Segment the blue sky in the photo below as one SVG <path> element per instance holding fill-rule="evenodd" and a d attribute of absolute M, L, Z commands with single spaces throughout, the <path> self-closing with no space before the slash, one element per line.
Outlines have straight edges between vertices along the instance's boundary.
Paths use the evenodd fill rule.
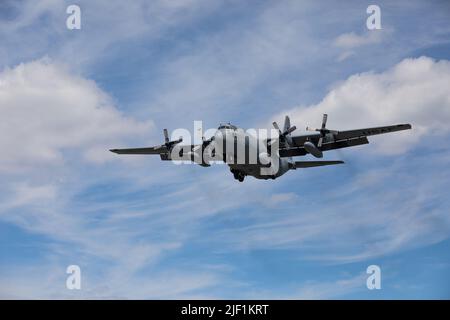
<path fill-rule="evenodd" d="M 366 25 L 368 2 L 348 1 L 338 5 L 330 1 L 207 1 L 203 0 L 147 1 L 77 1 L 81 9 L 81 30 L 68 30 L 65 25 L 69 1 L 44 0 L 35 1 L 3 1 L 0 5 L 0 108 L 3 114 L 0 123 L 0 179 L 0 298 L 190 298 L 357 299 L 450 298 L 450 228 L 448 123 L 450 119 L 450 5 L 444 1 L 421 1 L 377 2 L 381 9 L 382 30 L 368 31 Z M 106 151 L 112 147 L 153 145 L 162 142 L 162 128 L 193 128 L 193 120 L 202 120 L 206 129 L 228 121 L 245 128 L 266 127 L 288 114 L 299 129 L 320 124 L 322 113 L 329 113 L 328 127 L 342 129 L 410 122 L 414 127 L 411 131 L 370 138 L 371 144 L 326 154 L 327 159 L 344 159 L 347 165 L 291 172 L 273 182 L 247 178 L 243 184 L 235 181 L 226 166 L 203 167 L 162 162 L 156 157 L 119 157 Z M 366 268 L 373 263 L 382 267 L 382 290 L 366 289 Z M 67 265 L 78 264 L 82 271 L 82 290 L 66 290 Z"/>

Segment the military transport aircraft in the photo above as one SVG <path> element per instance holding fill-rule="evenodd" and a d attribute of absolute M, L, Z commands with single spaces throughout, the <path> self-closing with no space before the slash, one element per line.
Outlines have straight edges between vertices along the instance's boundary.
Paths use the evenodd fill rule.
<path fill-rule="evenodd" d="M 164 129 L 165 144 L 153 147 L 125 149 L 111 149 L 110 151 L 119 154 L 159 154 L 162 160 L 187 160 L 206 167 L 210 166 L 215 161 L 223 161 L 228 165 L 236 180 L 242 182 L 246 176 L 252 176 L 258 179 L 275 179 L 290 170 L 313 167 L 340 164 L 344 161 L 294 161 L 292 157 L 310 154 L 317 158 L 322 158 L 325 151 L 361 145 L 369 143 L 368 136 L 381 134 L 410 129 L 411 124 L 405 124 L 341 131 L 326 129 L 327 115 L 324 113 L 321 128 L 317 129 L 306 128 L 307 133 L 294 136 L 290 134 L 297 128 L 290 125 L 290 118 L 286 116 L 282 131 L 276 122 L 272 123 L 278 134 L 275 138 L 258 137 L 243 130 L 231 124 L 220 125 L 214 135 L 208 139 L 202 138 L 202 144 L 181 145 L 182 138 L 170 141 L 167 129 Z"/>

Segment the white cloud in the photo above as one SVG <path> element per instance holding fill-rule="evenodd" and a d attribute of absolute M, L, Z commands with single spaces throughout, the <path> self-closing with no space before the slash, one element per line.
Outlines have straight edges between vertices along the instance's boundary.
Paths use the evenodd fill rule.
<path fill-rule="evenodd" d="M 310 282 L 303 285 L 301 287 L 297 292 L 292 295 L 292 299 L 335 299 L 342 296 L 359 291 L 367 290 L 366 286 L 366 282 L 367 274 L 362 274 L 349 278 L 339 279 L 333 282 Z"/>
<path fill-rule="evenodd" d="M 57 189 L 51 185 L 47 185 L 33 186 L 25 182 L 21 182 L 11 186 L 15 195 L 13 198 L 10 198 L 5 201 L 2 201 L 0 208 L 1 209 L 0 214 L 1 215 L 1 211 L 13 208 L 18 207 L 32 203 L 50 201 L 55 201 L 57 194 Z"/>
<path fill-rule="evenodd" d="M 355 55 L 355 52 L 353 51 L 344 51 L 343 53 L 339 54 L 338 58 L 337 59 L 338 63 L 339 62 L 343 61 L 350 57 Z"/>
<path fill-rule="evenodd" d="M 334 45 L 341 48 L 347 49 L 351 49 L 370 44 L 375 44 L 381 42 L 381 31 L 369 31 L 363 35 L 359 35 L 353 32 L 341 34 L 334 41 Z"/>
<path fill-rule="evenodd" d="M 333 44 L 336 48 L 343 50 L 338 56 L 337 61 L 341 62 L 355 55 L 356 55 L 357 51 L 363 47 L 372 45 L 379 44 L 387 38 L 393 32 L 392 29 L 385 29 L 381 30 L 377 30 L 367 31 L 363 34 L 359 35 L 354 32 L 344 33 L 340 35 L 334 39 Z"/>
<path fill-rule="evenodd" d="M 436 61 L 427 57 L 423 57 L 415 59 L 405 59 L 391 68 L 381 73 L 368 72 L 354 75 L 334 86 L 318 104 L 297 107 L 280 113 L 278 119 L 287 114 L 291 115 L 291 121 L 299 127 L 302 124 L 314 127 L 320 125 L 321 113 L 329 113 L 328 128 L 340 130 L 374 126 L 389 125 L 399 123 L 411 123 L 414 130 L 369 138 L 376 143 L 376 151 L 386 153 L 401 153 L 416 145 L 426 135 L 439 135 L 448 133 L 450 120 L 450 62 L 446 60 Z"/>
<path fill-rule="evenodd" d="M 124 116 L 115 108 L 113 100 L 94 83 L 70 72 L 66 67 L 53 63 L 47 59 L 43 59 L 18 65 L 12 69 L 7 69 L 0 73 L 0 110 L 2 117 L 0 124 L 0 147 L 2 154 L 0 161 L 0 170 L 12 172 L 41 164 L 58 164 L 64 161 L 63 152 L 68 149 L 80 153 L 80 158 L 89 161 L 100 162 L 112 157 L 107 149 L 126 137 L 147 134 L 152 126 L 150 122 L 138 122 Z"/>

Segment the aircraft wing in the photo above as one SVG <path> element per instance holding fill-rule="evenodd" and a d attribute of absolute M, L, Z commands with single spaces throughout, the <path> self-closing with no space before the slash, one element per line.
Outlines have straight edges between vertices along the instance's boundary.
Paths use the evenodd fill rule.
<path fill-rule="evenodd" d="M 344 131 L 339 131 L 335 136 L 335 140 L 349 139 L 359 137 L 364 137 L 368 136 L 388 133 L 398 131 L 411 129 L 411 124 L 397 124 L 399 125 L 386 126 L 369 128 L 352 130 Z"/>
<path fill-rule="evenodd" d="M 164 154 L 168 152 L 168 148 L 164 145 L 160 145 L 162 146 L 149 147 L 141 148 L 137 148 L 117 149 L 111 149 L 110 151 L 117 154 L 141 154 L 139 155 L 146 154 Z"/>
<path fill-rule="evenodd" d="M 110 149 L 110 151 L 117 154 L 134 155 L 159 155 L 162 160 L 172 160 L 172 151 L 178 152 L 179 155 L 182 156 L 183 152 L 194 151 L 197 149 L 202 147 L 202 145 L 185 145 L 179 146 L 169 145 L 169 148 L 165 145 L 161 145 L 159 146 L 139 148 L 114 149 Z M 194 154 L 191 158 L 192 162 L 193 160 Z"/>
<path fill-rule="evenodd" d="M 387 133 L 398 131 L 411 129 L 411 124 L 397 124 L 399 125 L 386 126 L 343 131 L 330 131 L 319 149 L 325 151 L 349 147 L 370 143 L 366 137 L 369 136 Z M 316 132 L 297 136 L 292 136 L 292 146 L 285 148 L 279 150 L 280 157 L 285 157 L 302 156 L 308 154 L 303 145 L 307 141 L 312 141 L 316 146 L 321 136 L 321 132 Z"/>

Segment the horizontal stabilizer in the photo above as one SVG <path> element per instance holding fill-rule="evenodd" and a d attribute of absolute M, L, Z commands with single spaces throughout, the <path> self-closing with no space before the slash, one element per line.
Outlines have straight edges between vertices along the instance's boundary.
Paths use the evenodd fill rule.
<path fill-rule="evenodd" d="M 305 168 L 322 166 L 331 165 L 342 164 L 345 162 L 343 161 L 295 161 L 295 168 Z"/>

